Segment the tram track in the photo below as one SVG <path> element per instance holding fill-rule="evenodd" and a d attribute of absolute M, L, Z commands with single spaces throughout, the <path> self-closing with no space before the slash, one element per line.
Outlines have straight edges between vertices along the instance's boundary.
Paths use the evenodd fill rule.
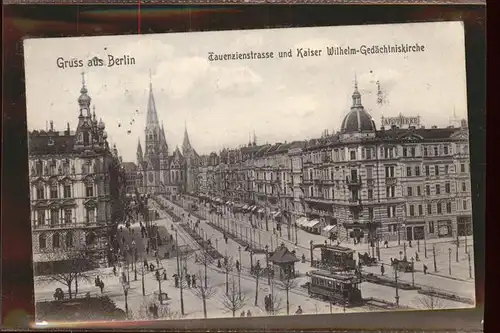
<path fill-rule="evenodd" d="M 179 222 L 176 223 L 172 222 L 180 237 L 190 248 L 194 250 L 194 253 L 199 252 L 208 255 L 208 254 L 192 237 L 180 224 Z M 370 311 L 377 310 L 377 311 L 391 309 L 392 303 L 385 301 L 371 298 L 367 298 L 364 305 L 358 306 L 355 308 L 362 310 Z M 241 264 L 241 272 L 239 277 L 243 280 L 255 283 L 255 276 L 250 274 L 250 267 Z M 289 290 L 289 293 L 311 299 L 309 292 L 299 285 Z M 220 274 L 225 274 L 224 268 L 219 268 L 213 264 L 207 264 L 207 269 Z M 229 273 L 232 277 L 238 278 L 239 275 L 233 271 Z M 270 288 L 270 284 L 262 284 L 260 287 L 261 290 L 266 287 Z M 330 303 L 322 299 L 313 298 L 316 300 L 325 303 Z M 260 281 L 265 281 L 268 277 L 259 277 Z M 203 267 L 205 265 L 195 262 L 196 265 Z M 277 281 L 273 279 L 273 283 L 277 283 Z M 210 225 L 206 225 L 213 229 Z M 306 250 L 303 246 L 299 246 Z"/>

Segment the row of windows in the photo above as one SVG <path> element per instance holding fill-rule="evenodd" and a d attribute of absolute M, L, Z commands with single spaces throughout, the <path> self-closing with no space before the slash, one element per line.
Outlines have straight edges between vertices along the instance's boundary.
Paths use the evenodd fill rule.
<path fill-rule="evenodd" d="M 59 164 L 59 166 L 54 162 L 47 162 L 44 169 L 44 163 L 41 161 L 35 161 L 34 164 L 34 168 L 32 169 L 36 175 L 47 175 L 51 176 L 62 175 L 69 175 L 76 172 L 75 166 L 71 167 L 70 163 L 66 161 Z M 92 164 L 89 162 L 85 162 L 87 163 L 82 164 L 81 168 L 82 174 L 86 174 L 91 173 Z M 97 164 L 94 167 L 94 172 L 98 173 Z"/>
<path fill-rule="evenodd" d="M 72 223 L 73 219 L 73 213 L 72 209 L 63 209 L 63 219 L 60 218 L 60 209 L 50 209 L 50 220 L 48 221 L 50 225 L 57 225 L 61 223 L 68 224 Z M 46 221 L 46 210 L 40 209 L 36 211 L 37 224 L 44 225 Z M 95 223 L 95 208 L 86 208 L 86 223 Z"/>
<path fill-rule="evenodd" d="M 61 238 L 64 238 L 64 244 L 66 248 L 74 248 L 74 236 L 73 232 L 69 231 L 62 237 L 58 232 L 52 234 L 51 238 L 52 248 L 57 249 L 61 248 L 62 246 Z M 47 249 L 47 235 L 43 233 L 38 236 L 38 241 L 39 249 Z M 86 235 L 85 239 L 86 245 L 91 245 L 95 244 L 96 239 L 96 235 L 92 232 L 91 232 Z"/>
<path fill-rule="evenodd" d="M 59 197 L 64 198 L 72 198 L 72 189 L 71 185 L 67 184 L 63 186 L 62 197 L 59 192 L 60 192 L 58 184 L 53 184 L 49 186 L 49 196 L 47 199 L 58 199 Z M 36 188 L 36 197 L 35 199 L 39 200 L 46 199 L 46 187 L 42 185 L 38 185 Z M 86 197 L 94 197 L 94 183 L 85 183 L 85 193 Z"/>

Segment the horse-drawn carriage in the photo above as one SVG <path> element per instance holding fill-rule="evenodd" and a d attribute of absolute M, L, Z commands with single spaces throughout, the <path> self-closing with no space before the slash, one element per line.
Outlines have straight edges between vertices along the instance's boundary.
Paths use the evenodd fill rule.
<path fill-rule="evenodd" d="M 406 260 L 406 258 L 402 260 L 395 259 L 391 259 L 391 266 L 395 268 L 399 271 L 407 272 L 411 272 L 414 271 L 414 266 L 413 262 Z"/>
<path fill-rule="evenodd" d="M 361 265 L 366 266 L 372 266 L 377 264 L 377 259 L 374 257 L 370 257 L 370 256 L 366 251 L 364 254 L 360 254 L 358 251 L 358 261 Z"/>

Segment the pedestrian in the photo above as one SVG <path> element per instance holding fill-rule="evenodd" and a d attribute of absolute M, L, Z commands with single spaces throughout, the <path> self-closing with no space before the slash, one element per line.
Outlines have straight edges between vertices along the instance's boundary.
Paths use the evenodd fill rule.
<path fill-rule="evenodd" d="M 147 268 L 149 266 L 148 263 L 147 258 L 146 260 L 145 258 L 143 263 L 145 268 Z"/>
<path fill-rule="evenodd" d="M 428 268 L 425 264 L 424 264 L 423 267 L 423 271 L 426 276 Z"/>
<path fill-rule="evenodd" d="M 249 309 L 247 312 L 247 317 L 251 317 L 252 315 Z"/>
<path fill-rule="evenodd" d="M 149 247 L 146 247 L 146 251 L 147 255 L 149 255 L 149 251 L 150 251 Z"/>
<path fill-rule="evenodd" d="M 387 248 L 389 247 L 388 240 L 385 240 L 384 243 L 384 247 Z"/>
<path fill-rule="evenodd" d="M 382 277 L 385 273 L 385 268 L 383 262 L 381 265 L 381 269 L 380 267 L 381 271 L 381 272 Z"/>
<path fill-rule="evenodd" d="M 417 251 L 415 254 L 415 260 L 418 261 L 419 261 L 419 256 Z"/>
<path fill-rule="evenodd" d="M 116 266 L 113 266 L 113 273 L 116 277 L 117 273 Z"/>
<path fill-rule="evenodd" d="M 191 288 L 191 282 L 190 275 L 187 274 L 186 276 L 186 280 L 188 285 L 188 288 Z"/>
<path fill-rule="evenodd" d="M 179 278 L 177 274 L 175 274 L 174 277 L 174 284 L 175 288 L 178 288 L 179 286 Z"/>
<path fill-rule="evenodd" d="M 303 310 L 302 310 L 300 305 L 299 304 L 297 311 L 296 310 L 295 314 L 299 315 L 303 314 Z"/>
<path fill-rule="evenodd" d="M 167 274 L 165 270 L 164 269 L 163 275 L 163 279 L 166 280 L 167 280 Z"/>
<path fill-rule="evenodd" d="M 412 245 L 412 240 L 409 240 L 409 246 L 411 249 Z"/>
<path fill-rule="evenodd" d="M 245 317 L 245 311 L 243 310 L 240 315 L 240 317 Z"/>
<path fill-rule="evenodd" d="M 99 285 L 101 293 L 103 293 L 104 286 L 104 282 L 102 281 L 101 280 Z"/>

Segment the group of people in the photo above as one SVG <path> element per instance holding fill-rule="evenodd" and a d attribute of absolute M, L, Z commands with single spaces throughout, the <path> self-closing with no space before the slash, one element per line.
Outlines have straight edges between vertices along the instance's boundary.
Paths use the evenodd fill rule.
<path fill-rule="evenodd" d="M 196 288 L 196 285 L 197 279 L 195 274 L 189 275 L 191 274 L 185 273 L 185 280 L 188 288 Z M 174 279 L 174 284 L 175 288 L 179 288 L 180 277 L 177 273 L 173 275 Z"/>

